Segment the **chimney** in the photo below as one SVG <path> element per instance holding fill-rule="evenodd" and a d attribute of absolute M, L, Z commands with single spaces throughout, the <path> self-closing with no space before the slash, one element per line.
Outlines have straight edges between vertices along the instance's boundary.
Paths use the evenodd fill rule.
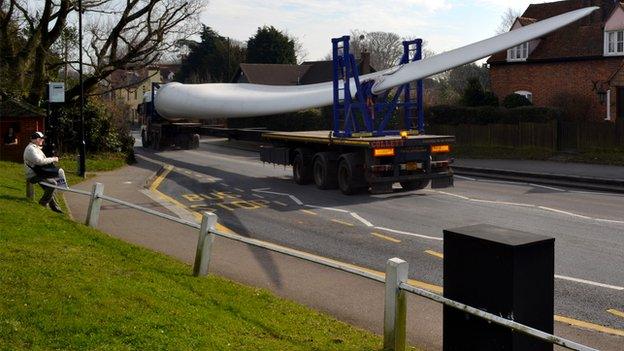
<path fill-rule="evenodd" d="M 366 74 L 370 73 L 370 53 L 367 51 L 362 51 L 360 55 L 361 61 L 360 74 Z"/>

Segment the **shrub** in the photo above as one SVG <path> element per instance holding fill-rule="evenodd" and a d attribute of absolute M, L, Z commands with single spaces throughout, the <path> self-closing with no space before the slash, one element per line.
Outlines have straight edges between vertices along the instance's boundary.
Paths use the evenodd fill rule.
<path fill-rule="evenodd" d="M 528 106 L 532 105 L 531 101 L 529 101 L 525 96 L 518 94 L 515 93 L 508 95 L 504 98 L 503 102 L 503 106 L 508 108 L 512 108 L 524 106 Z"/>
<path fill-rule="evenodd" d="M 521 122 L 525 122 L 544 123 L 559 118 L 560 114 L 559 110 L 551 108 L 541 107 L 526 106 L 510 109 L 502 107 L 490 106 L 471 107 L 450 105 L 431 106 L 425 110 L 425 119 L 430 124 L 436 124 L 440 125 L 445 124 L 453 125 L 464 124 L 474 124 L 481 125 L 498 123 L 507 124 L 513 124 Z"/>

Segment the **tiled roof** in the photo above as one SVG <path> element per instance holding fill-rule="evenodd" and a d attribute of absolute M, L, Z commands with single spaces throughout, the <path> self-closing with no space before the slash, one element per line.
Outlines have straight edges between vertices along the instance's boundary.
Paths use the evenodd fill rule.
<path fill-rule="evenodd" d="M 530 5 L 518 20 L 523 26 L 530 24 L 531 20 L 538 21 L 581 8 L 591 6 L 599 6 L 601 9 L 594 12 L 587 17 L 543 37 L 535 49 L 528 57 L 527 61 L 577 58 L 603 56 L 603 28 L 608 17 L 619 2 L 611 0 L 567 0 L 555 2 Z M 494 54 L 488 59 L 488 63 L 506 62 L 506 51 Z"/>
<path fill-rule="evenodd" d="M 0 117 L 23 117 L 27 116 L 32 117 L 32 116 L 41 117 L 45 116 L 45 112 L 38 108 L 25 102 L 19 101 L 15 99 L 11 98 L 4 94 L 0 94 Z"/>

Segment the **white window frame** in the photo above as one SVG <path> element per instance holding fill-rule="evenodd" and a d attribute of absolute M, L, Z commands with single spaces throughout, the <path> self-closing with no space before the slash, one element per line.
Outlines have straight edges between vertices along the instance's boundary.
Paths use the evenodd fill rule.
<path fill-rule="evenodd" d="M 624 55 L 624 30 L 618 30 L 614 31 L 604 31 L 604 56 L 620 56 Z"/>
<path fill-rule="evenodd" d="M 527 99 L 532 103 L 533 103 L 533 95 L 531 92 L 522 90 L 520 91 L 515 91 L 514 94 L 517 94 L 523 96 Z"/>
<path fill-rule="evenodd" d="M 526 42 L 511 48 L 507 50 L 507 60 L 510 61 L 526 61 L 528 57 L 529 53 L 529 42 Z"/>

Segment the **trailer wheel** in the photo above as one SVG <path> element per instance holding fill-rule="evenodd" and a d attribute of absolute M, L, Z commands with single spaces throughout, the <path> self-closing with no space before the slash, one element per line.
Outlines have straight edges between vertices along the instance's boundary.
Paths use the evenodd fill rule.
<path fill-rule="evenodd" d="M 315 155 L 313 162 L 313 176 L 316 186 L 320 189 L 334 189 L 338 187 L 336 160 L 337 156 L 335 154 L 328 152 L 320 152 Z"/>
<path fill-rule="evenodd" d="M 400 182 L 400 184 L 404 190 L 409 191 L 414 190 L 418 190 L 426 188 L 429 184 L 431 180 L 415 180 L 413 181 L 408 181 Z"/>
<path fill-rule="evenodd" d="M 312 180 L 312 176 L 311 172 L 309 152 L 302 149 L 296 149 L 292 167 L 293 169 L 293 178 L 296 183 L 302 185 L 309 184 Z"/>
<path fill-rule="evenodd" d="M 346 195 L 350 195 L 355 194 L 361 191 L 365 187 L 359 183 L 363 183 L 359 176 L 361 172 L 358 172 L 356 158 L 355 154 L 351 153 L 342 155 L 338 166 L 337 177 L 338 182 L 338 186 L 342 193 Z"/>

